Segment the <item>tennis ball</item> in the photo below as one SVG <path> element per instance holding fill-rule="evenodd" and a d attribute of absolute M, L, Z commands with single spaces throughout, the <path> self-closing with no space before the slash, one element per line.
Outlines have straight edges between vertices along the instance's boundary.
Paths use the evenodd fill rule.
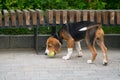
<path fill-rule="evenodd" d="M 49 55 L 49 57 L 54 57 L 55 56 L 55 52 L 50 52 Z"/>

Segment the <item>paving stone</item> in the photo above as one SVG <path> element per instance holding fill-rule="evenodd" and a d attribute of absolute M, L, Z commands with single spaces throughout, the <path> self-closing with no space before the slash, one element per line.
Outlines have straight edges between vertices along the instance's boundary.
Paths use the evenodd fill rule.
<path fill-rule="evenodd" d="M 40 51 L 40 55 L 36 55 L 35 51 L 31 49 L 10 49 L 7 50 L 0 50 L 0 80 L 90 80 L 120 80 L 120 49 L 109 49 L 109 62 L 108 66 L 103 66 L 102 63 L 102 58 L 103 58 L 102 54 L 100 50 L 98 50 L 99 53 L 94 63 L 95 64 L 87 64 L 86 62 L 90 57 L 91 54 L 90 54 L 89 50 L 85 49 L 84 51 L 84 55 L 82 58 L 78 58 L 77 55 L 76 51 L 74 51 L 74 54 L 73 54 L 71 59 L 69 60 L 63 60 L 62 57 L 63 56 L 66 54 L 66 49 L 62 49 L 64 50 L 54 58 L 50 58 L 46 56 L 41 52 Z"/>

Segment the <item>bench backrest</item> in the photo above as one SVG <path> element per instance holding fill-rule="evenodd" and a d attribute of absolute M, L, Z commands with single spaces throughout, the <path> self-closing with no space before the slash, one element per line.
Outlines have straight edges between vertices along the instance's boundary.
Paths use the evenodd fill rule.
<path fill-rule="evenodd" d="M 46 10 L 45 12 L 41 10 L 38 9 L 34 10 L 30 9 L 32 10 L 13 10 L 7 11 L 9 10 L 4 10 L 0 11 L 0 27 L 3 28 L 9 28 L 14 27 L 12 28 L 21 27 L 33 27 L 45 25 L 59 25 L 63 24 L 76 22 L 83 21 L 90 21 L 103 24 L 104 25 L 120 25 L 120 10 Z"/>

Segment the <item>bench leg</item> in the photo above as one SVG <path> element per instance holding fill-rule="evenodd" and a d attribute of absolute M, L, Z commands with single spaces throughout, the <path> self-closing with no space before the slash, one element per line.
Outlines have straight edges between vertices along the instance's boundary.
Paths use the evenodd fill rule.
<path fill-rule="evenodd" d="M 53 36 L 56 32 L 56 26 L 54 24 L 52 27 L 52 34 Z"/>
<path fill-rule="evenodd" d="M 34 28 L 34 48 L 37 54 L 38 54 L 38 30 L 37 26 L 35 27 Z"/>

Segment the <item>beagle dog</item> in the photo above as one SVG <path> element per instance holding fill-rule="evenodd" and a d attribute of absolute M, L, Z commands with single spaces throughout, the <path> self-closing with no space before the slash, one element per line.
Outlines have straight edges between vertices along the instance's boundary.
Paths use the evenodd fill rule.
<path fill-rule="evenodd" d="M 101 49 L 103 53 L 103 63 L 105 66 L 108 62 L 108 58 L 107 49 L 104 43 L 104 32 L 102 28 L 102 25 L 100 24 L 95 24 L 94 22 L 84 21 L 80 21 L 82 22 L 70 23 L 66 24 L 54 35 L 48 38 L 46 42 L 46 48 L 45 53 L 48 54 L 50 53 L 48 52 L 54 51 L 55 53 L 59 53 L 61 49 L 62 40 L 65 40 L 67 43 L 67 47 L 68 51 L 67 55 L 62 57 L 62 58 L 66 60 L 70 59 L 73 52 L 73 48 L 75 43 L 75 47 L 78 53 L 78 56 L 83 56 L 82 49 L 81 50 L 80 40 L 85 39 L 86 42 L 88 47 L 90 50 L 92 54 L 92 55 L 91 59 L 86 62 L 89 63 L 93 63 L 97 55 L 97 53 L 96 49 L 94 45 L 96 44 L 94 43 L 97 43 Z"/>

